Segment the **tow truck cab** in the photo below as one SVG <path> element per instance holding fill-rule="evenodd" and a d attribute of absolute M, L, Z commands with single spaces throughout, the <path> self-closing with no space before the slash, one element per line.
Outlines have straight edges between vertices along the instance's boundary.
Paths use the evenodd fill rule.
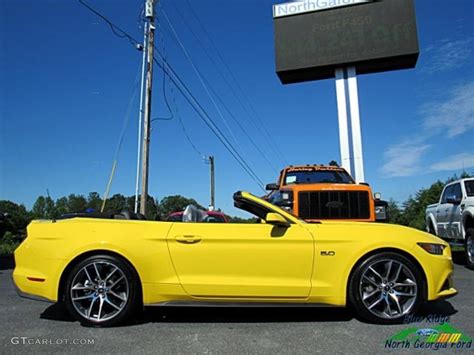
<path fill-rule="evenodd" d="M 267 185 L 265 189 L 272 191 L 264 198 L 270 202 L 291 212 L 297 216 L 309 222 L 315 222 L 321 220 L 341 220 L 371 222 L 388 222 L 387 210 L 388 204 L 380 199 L 380 193 L 373 195 L 370 186 L 365 183 L 356 183 L 349 173 L 342 167 L 330 165 L 306 165 L 304 166 L 289 166 L 282 170 L 277 183 Z"/>

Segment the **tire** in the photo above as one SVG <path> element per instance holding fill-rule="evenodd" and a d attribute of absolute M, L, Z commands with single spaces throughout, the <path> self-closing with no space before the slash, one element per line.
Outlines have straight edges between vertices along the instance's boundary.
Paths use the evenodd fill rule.
<path fill-rule="evenodd" d="M 126 262 L 120 258 L 108 255 L 95 255 L 87 258 L 75 265 L 67 276 L 65 292 L 65 300 L 66 306 L 71 315 L 83 325 L 107 327 L 114 326 L 124 322 L 128 319 L 139 309 L 141 293 L 140 282 L 135 270 Z"/>
<path fill-rule="evenodd" d="M 465 241 L 465 253 L 466 267 L 472 270 L 474 270 L 474 228 L 469 228 L 466 230 Z"/>
<path fill-rule="evenodd" d="M 429 233 L 436 236 L 435 228 L 434 227 L 432 222 L 431 221 L 429 222 L 428 233 Z"/>
<path fill-rule="evenodd" d="M 369 257 L 357 265 L 350 279 L 348 290 L 349 302 L 362 319 L 372 323 L 383 324 L 395 324 L 402 323 L 406 316 L 416 313 L 424 298 L 424 287 L 421 273 L 411 260 L 399 254 L 392 252 L 383 252 Z"/>

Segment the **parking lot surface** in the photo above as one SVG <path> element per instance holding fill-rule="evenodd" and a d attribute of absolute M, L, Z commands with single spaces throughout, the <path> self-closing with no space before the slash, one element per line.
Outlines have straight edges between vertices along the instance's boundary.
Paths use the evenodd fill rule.
<path fill-rule="evenodd" d="M 12 270 L 0 270 L 0 353 L 53 353 L 76 352 L 124 353 L 199 353 L 231 354 L 254 353 L 338 353 L 342 354 L 359 353 L 374 354 L 396 352 L 429 352 L 434 350 L 415 348 L 413 342 L 408 349 L 399 344 L 397 348 L 387 347 L 387 341 L 396 334 L 409 328 L 423 329 L 436 327 L 444 321 L 465 336 L 474 337 L 474 305 L 473 288 L 474 272 L 461 265 L 455 265 L 455 286 L 460 293 L 454 298 L 426 305 L 415 318 L 408 319 L 406 324 L 387 326 L 367 324 L 356 319 L 350 310 L 335 308 L 170 308 L 157 307 L 148 308 L 132 323 L 120 327 L 103 329 L 84 327 L 70 318 L 62 305 L 53 305 L 20 298 L 15 292 L 11 280 Z M 473 348 L 454 349 L 449 347 L 436 351 L 441 353 L 472 352 Z"/>

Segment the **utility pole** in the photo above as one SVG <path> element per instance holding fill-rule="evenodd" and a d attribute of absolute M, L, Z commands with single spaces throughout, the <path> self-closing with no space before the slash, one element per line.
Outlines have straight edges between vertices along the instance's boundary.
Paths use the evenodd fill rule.
<path fill-rule="evenodd" d="M 215 209 L 215 175 L 214 160 L 214 156 L 209 156 L 208 159 L 210 167 L 210 201 L 209 210 L 212 211 Z"/>
<path fill-rule="evenodd" d="M 140 183 L 141 169 L 142 147 L 142 141 L 144 104 L 144 91 L 145 73 L 147 54 L 147 43 L 148 25 L 146 21 L 144 24 L 144 36 L 143 45 L 141 46 L 142 54 L 142 67 L 141 74 L 140 97 L 139 119 L 138 130 L 138 142 L 137 153 L 136 176 L 135 194 L 134 209 L 134 213 L 138 213 L 139 203 L 140 195 L 139 197 Z"/>
<path fill-rule="evenodd" d="M 146 0 L 145 7 L 145 16 L 148 21 L 148 33 L 147 37 L 148 42 L 146 47 L 147 53 L 146 66 L 147 64 L 146 73 L 144 118 L 143 152 L 142 155 L 142 173 L 141 188 L 140 209 L 140 213 L 144 215 L 146 214 L 146 205 L 148 193 L 149 158 L 149 149 L 151 126 L 150 128 L 151 118 L 152 86 L 153 74 L 153 66 L 154 34 L 155 30 L 154 19 L 154 6 L 155 0 Z"/>

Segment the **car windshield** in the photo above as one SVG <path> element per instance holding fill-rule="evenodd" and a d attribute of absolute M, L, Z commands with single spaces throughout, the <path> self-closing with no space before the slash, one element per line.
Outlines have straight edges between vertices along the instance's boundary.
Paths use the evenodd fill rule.
<path fill-rule="evenodd" d="M 206 218 L 205 217 L 204 222 L 213 223 L 224 223 L 226 222 L 223 216 L 215 214 L 208 214 Z"/>
<path fill-rule="evenodd" d="M 343 170 L 329 170 L 331 171 L 323 170 L 310 170 L 306 171 L 291 171 L 287 172 L 284 182 L 285 185 L 294 184 L 310 184 L 321 183 L 352 184 L 355 182 L 352 178 L 348 173 Z"/>
<path fill-rule="evenodd" d="M 465 182 L 465 187 L 467 196 L 472 197 L 474 196 L 474 180 L 468 180 L 466 181 Z"/>
<path fill-rule="evenodd" d="M 289 214 L 300 221 L 302 223 L 306 223 L 305 221 L 292 213 L 288 211 L 282 209 L 273 205 L 271 209 L 258 203 L 244 199 L 240 198 L 237 192 L 234 196 L 234 206 L 237 208 L 249 213 L 254 216 L 260 219 L 265 220 L 267 213 L 271 212 L 284 213 Z"/>

